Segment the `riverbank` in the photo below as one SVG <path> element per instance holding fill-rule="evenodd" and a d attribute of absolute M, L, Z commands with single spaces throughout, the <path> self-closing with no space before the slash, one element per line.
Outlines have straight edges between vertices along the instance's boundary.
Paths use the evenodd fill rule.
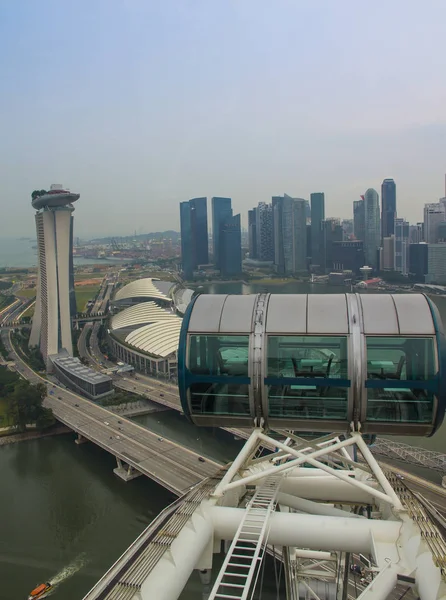
<path fill-rule="evenodd" d="M 69 433 L 72 431 L 64 425 L 58 425 L 50 429 L 42 431 L 30 431 L 19 433 L 0 435 L 0 446 L 38 439 L 48 437 Z"/>

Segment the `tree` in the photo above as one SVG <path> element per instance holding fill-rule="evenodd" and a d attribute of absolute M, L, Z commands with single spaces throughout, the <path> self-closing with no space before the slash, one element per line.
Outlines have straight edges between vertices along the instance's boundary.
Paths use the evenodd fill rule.
<path fill-rule="evenodd" d="M 54 421 L 51 410 L 42 406 L 43 399 L 46 397 L 46 389 L 45 385 L 40 383 L 34 386 L 27 381 L 21 380 L 14 387 L 14 391 L 7 396 L 8 410 L 12 424 L 21 431 L 25 431 L 27 424 L 35 423 L 42 428 L 48 426 L 50 418 Z"/>

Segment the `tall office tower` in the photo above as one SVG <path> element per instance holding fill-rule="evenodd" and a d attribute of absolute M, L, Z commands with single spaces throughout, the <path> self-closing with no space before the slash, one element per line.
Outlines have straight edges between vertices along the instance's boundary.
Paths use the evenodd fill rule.
<path fill-rule="evenodd" d="M 353 201 L 353 233 L 357 241 L 358 240 L 365 241 L 365 209 L 364 196 L 361 196 L 360 200 Z"/>
<path fill-rule="evenodd" d="M 333 253 L 332 247 L 334 242 L 339 242 L 343 241 L 344 234 L 342 226 L 339 219 L 335 218 L 330 218 L 328 219 L 324 219 L 321 226 L 322 230 L 321 264 L 321 268 L 324 272 L 327 270 L 331 270 L 333 266 L 333 261 L 332 257 Z"/>
<path fill-rule="evenodd" d="M 29 343 L 30 347 L 39 346 L 48 369 L 51 364 L 49 356 L 58 354 L 63 349 L 72 354 L 72 345 L 70 303 L 70 287 L 74 279 L 72 257 L 73 221 L 72 214 L 74 210 L 72 203 L 78 200 L 81 195 L 73 193 L 57 184 L 52 184 L 49 193 L 44 190 L 32 192 L 32 205 L 37 211 L 35 215 L 38 253 L 38 270 L 36 303 Z"/>
<path fill-rule="evenodd" d="M 344 237 L 346 239 L 351 239 L 351 238 L 354 233 L 354 223 L 353 219 L 344 219 L 341 221 L 342 229 L 343 227 Z"/>
<path fill-rule="evenodd" d="M 393 271 L 395 268 L 395 236 L 394 235 L 386 237 L 382 240 L 382 245 L 380 255 L 380 269 L 387 271 Z"/>
<path fill-rule="evenodd" d="M 418 223 L 415 225 L 410 225 L 409 228 L 409 244 L 417 244 L 423 241 L 423 227 L 422 223 Z"/>
<path fill-rule="evenodd" d="M 424 207 L 424 241 L 430 244 L 436 243 L 438 240 L 438 225 L 446 220 L 445 207 L 443 203 L 427 203 Z"/>
<path fill-rule="evenodd" d="M 285 194 L 283 204 L 282 222 L 284 257 L 284 272 L 290 274 L 305 271 L 307 270 L 307 227 L 306 223 L 307 217 L 307 201 L 303 199 L 293 199 Z"/>
<path fill-rule="evenodd" d="M 378 252 L 381 243 L 380 226 L 379 196 L 376 190 L 369 188 L 366 192 L 364 196 L 365 226 L 365 233 L 364 237 L 365 247 L 365 256 L 367 265 L 375 269 L 379 269 Z"/>
<path fill-rule="evenodd" d="M 213 197 L 211 201 L 212 209 L 212 238 L 213 260 L 216 267 L 220 269 L 219 252 L 219 244 L 220 224 L 224 222 L 232 216 L 231 198 L 217 197 Z"/>
<path fill-rule="evenodd" d="M 310 195 L 311 209 L 311 235 L 312 245 L 311 264 L 320 266 L 324 259 L 322 252 L 321 254 L 322 244 L 322 222 L 325 218 L 325 200 L 324 193 L 313 193 Z"/>
<path fill-rule="evenodd" d="M 364 266 L 364 252 L 363 248 L 364 242 L 361 240 L 346 240 L 342 241 L 335 241 L 332 243 L 331 258 L 333 263 L 332 267 L 334 271 L 350 270 L 359 275 L 360 273 L 360 268 Z"/>
<path fill-rule="evenodd" d="M 193 271 L 200 265 L 208 264 L 209 260 L 208 245 L 207 210 L 207 197 L 193 199 L 180 203 L 181 252 L 182 258 L 182 269 L 185 277 L 190 279 L 193 275 Z"/>
<path fill-rule="evenodd" d="M 428 272 L 428 257 L 429 245 L 424 242 L 420 243 L 409 244 L 409 273 L 412 280 L 424 283 L 425 281 L 425 277 Z"/>
<path fill-rule="evenodd" d="M 256 232 L 257 254 L 257 259 L 261 261 L 274 261 L 273 235 L 273 225 L 272 206 L 263 202 L 260 202 L 256 210 Z"/>
<path fill-rule="evenodd" d="M 248 211 L 248 237 L 249 259 L 257 259 L 257 229 L 256 231 L 257 223 L 257 217 L 256 215 L 257 211 L 256 207 Z"/>
<path fill-rule="evenodd" d="M 384 179 L 382 183 L 381 192 L 381 240 L 385 237 L 389 237 L 395 233 L 396 205 L 396 186 L 393 179 Z"/>
<path fill-rule="evenodd" d="M 219 234 L 219 261 L 221 275 L 226 276 L 239 275 L 242 271 L 241 233 L 241 223 L 240 214 L 228 216 L 224 221 L 220 223 Z"/>
<path fill-rule="evenodd" d="M 273 239 L 274 261 L 276 272 L 283 274 L 285 271 L 284 256 L 282 221 L 283 215 L 283 203 L 284 197 L 280 196 L 273 196 L 272 199 L 273 225 Z"/>
<path fill-rule="evenodd" d="M 395 218 L 395 270 L 402 273 L 404 275 L 408 275 L 408 261 L 409 233 L 410 225 L 409 227 L 409 222 L 402 218 Z"/>

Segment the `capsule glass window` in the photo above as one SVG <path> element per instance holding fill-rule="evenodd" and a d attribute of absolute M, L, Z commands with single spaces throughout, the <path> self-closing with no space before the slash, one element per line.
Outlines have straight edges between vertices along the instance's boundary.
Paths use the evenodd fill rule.
<path fill-rule="evenodd" d="M 347 419 L 348 388 L 350 384 L 348 374 L 347 337 L 333 336 L 269 336 L 267 354 L 267 377 L 265 381 L 268 387 L 269 416 L 281 418 L 343 420 Z"/>
<path fill-rule="evenodd" d="M 188 369 L 191 375 L 191 382 L 189 387 L 192 414 L 219 415 L 249 415 L 249 381 L 248 372 L 249 336 L 191 335 L 189 339 Z"/>
<path fill-rule="evenodd" d="M 431 422 L 433 418 L 434 401 L 438 386 L 438 380 L 437 373 L 438 369 L 435 352 L 436 344 L 434 338 L 386 337 L 376 337 L 368 336 L 366 340 L 367 348 L 367 420 L 371 421 L 424 423 Z"/>

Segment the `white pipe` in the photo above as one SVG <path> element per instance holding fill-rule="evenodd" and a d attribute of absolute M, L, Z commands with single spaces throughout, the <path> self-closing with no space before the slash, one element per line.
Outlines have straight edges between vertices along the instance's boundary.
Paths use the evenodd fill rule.
<path fill-rule="evenodd" d="M 291 471 L 288 475 L 288 477 L 299 477 L 303 478 L 310 477 L 329 477 L 333 478 L 333 476 L 318 468 L 297 467 Z M 350 470 L 340 469 L 336 472 L 344 473 L 348 475 L 354 473 Z"/>
<path fill-rule="evenodd" d="M 339 479 L 316 477 L 305 479 L 285 477 L 281 484 L 280 490 L 285 493 L 294 495 L 303 498 L 319 501 L 323 501 L 331 503 L 341 503 L 374 504 L 374 499 L 370 492 L 349 485 Z M 371 488 L 375 482 L 371 482 Z"/>
<path fill-rule="evenodd" d="M 275 512 L 270 518 L 270 530 L 268 540 L 269 544 L 280 546 L 295 546 L 312 550 L 323 551 L 339 551 L 359 553 L 374 553 L 374 539 L 394 545 L 398 538 L 401 525 L 401 521 L 386 521 L 307 515 Z M 217 539 L 233 539 L 245 513 L 243 509 L 215 506 L 209 508 L 209 513 L 214 525 L 214 533 Z"/>
<path fill-rule="evenodd" d="M 348 518 L 356 518 L 363 519 L 363 516 L 352 513 L 316 502 L 280 492 L 277 498 L 279 504 L 310 514 L 329 516 L 334 516 Z"/>
<path fill-rule="evenodd" d="M 216 497 L 220 497 L 224 494 L 225 489 L 253 452 L 258 442 L 258 437 L 261 431 L 260 427 L 253 430 L 253 431 L 243 447 L 218 485 L 211 496 Z"/>
<path fill-rule="evenodd" d="M 314 551 L 310 550 L 300 549 L 295 549 L 292 555 L 293 558 L 300 558 L 317 560 L 326 561 L 336 561 L 337 559 L 336 555 L 329 552 Z"/>
<path fill-rule="evenodd" d="M 362 482 L 348 476 L 344 473 L 338 471 L 314 459 L 320 455 L 327 454 L 342 447 L 355 444 L 356 442 L 356 438 L 352 437 L 343 442 L 339 442 L 322 450 L 314 452 L 309 456 L 302 457 L 301 453 L 291 448 L 289 450 L 290 453 L 298 457 L 297 461 L 306 462 L 327 472 L 355 487 L 368 491 L 375 497 L 389 504 L 395 505 L 394 498 L 375 489 L 371 490 L 370 486 Z M 268 438 L 260 432 L 258 436 L 260 440 L 267 440 Z M 276 443 L 278 447 L 284 450 L 288 449 L 278 441 Z M 290 465 L 297 462 L 295 461 L 291 461 Z M 281 467 L 277 467 L 279 470 Z"/>
<path fill-rule="evenodd" d="M 399 498 L 384 474 L 381 468 L 360 434 L 353 434 L 353 436 L 356 440 L 357 445 L 371 469 L 376 478 L 388 496 L 392 499 L 394 507 L 403 511 L 403 507 Z"/>
<path fill-rule="evenodd" d="M 383 568 L 379 573 L 356 600 L 387 600 L 397 584 L 397 568 L 389 562 L 389 566 Z"/>
<path fill-rule="evenodd" d="M 196 511 L 186 525 L 180 532 L 169 548 L 148 575 L 141 587 L 141 600 L 177 600 L 212 537 L 212 523 L 200 511 Z"/>
<path fill-rule="evenodd" d="M 263 472 L 255 474 L 227 484 L 225 490 L 230 489 L 251 483 L 269 475 L 278 473 L 282 471 L 288 470 L 306 462 L 310 462 L 309 456 L 296 451 L 291 448 L 285 446 L 276 440 L 276 445 L 286 451 L 288 451 L 299 458 L 281 465 L 273 467 Z M 328 454 L 332 451 L 344 446 L 350 445 L 353 443 L 351 439 L 348 439 L 333 445 L 329 448 L 323 448 L 312 453 L 313 457 L 323 456 L 323 455 Z M 269 438 L 261 433 L 258 433 L 258 438 L 269 442 Z M 222 481 L 218 487 L 222 486 L 223 480 Z"/>

